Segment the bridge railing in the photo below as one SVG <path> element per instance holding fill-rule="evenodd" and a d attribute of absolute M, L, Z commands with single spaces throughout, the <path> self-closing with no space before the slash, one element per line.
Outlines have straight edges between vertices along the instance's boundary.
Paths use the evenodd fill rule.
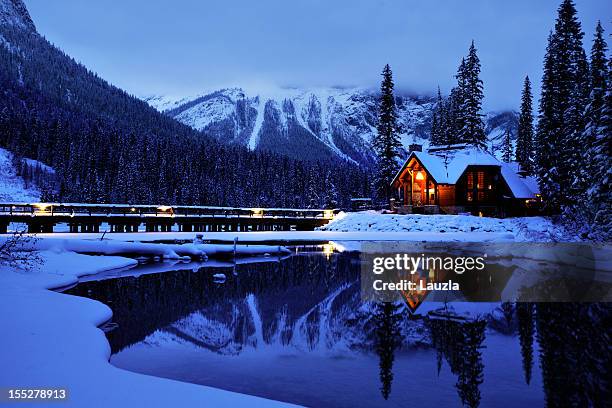
<path fill-rule="evenodd" d="M 317 219 L 332 219 L 338 211 L 334 209 L 297 209 L 275 208 L 249 208 L 205 206 L 182 206 L 148 205 L 110 204 L 53 203 L 0 203 L 0 215 L 41 217 L 50 216 L 64 217 L 85 216 L 114 216 L 137 217 L 172 217 L 176 218 L 189 217 L 256 218 L 294 218 Z"/>

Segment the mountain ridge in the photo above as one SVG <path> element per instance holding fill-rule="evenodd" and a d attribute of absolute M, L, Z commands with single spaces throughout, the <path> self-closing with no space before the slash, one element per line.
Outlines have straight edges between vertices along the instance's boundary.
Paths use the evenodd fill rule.
<path fill-rule="evenodd" d="M 158 110 L 197 130 L 212 136 L 225 143 L 245 146 L 252 150 L 264 149 L 287 155 L 305 155 L 313 159 L 335 156 L 354 163 L 369 166 L 375 164 L 375 154 L 371 144 L 376 132 L 378 91 L 370 88 L 281 88 L 264 91 L 247 91 L 239 87 L 232 87 L 185 97 L 148 96 L 142 99 Z M 396 93 L 396 103 L 398 114 L 398 131 L 405 150 L 413 143 L 428 146 L 432 115 L 436 102 L 433 96 Z M 514 140 L 517 128 L 517 113 L 513 111 L 487 112 L 484 119 L 491 150 L 499 150 L 504 132 L 509 129 Z"/>

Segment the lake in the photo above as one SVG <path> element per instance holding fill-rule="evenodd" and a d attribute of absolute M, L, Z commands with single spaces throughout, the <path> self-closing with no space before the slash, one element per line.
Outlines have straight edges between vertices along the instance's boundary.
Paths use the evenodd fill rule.
<path fill-rule="evenodd" d="M 530 303 L 450 303 L 441 314 L 442 303 L 424 302 L 413 315 L 403 303 L 364 303 L 360 297 L 360 254 L 299 247 L 285 259 L 263 258 L 234 262 L 216 262 L 142 265 L 130 271 L 92 276 L 65 292 L 95 299 L 107 304 L 113 311 L 112 321 L 103 326 L 112 349 L 111 364 L 126 370 L 304 405 L 337 407 L 458 406 L 553 406 L 601 404 L 608 398 L 610 304 Z M 448 313 L 449 308 L 468 312 L 481 318 L 459 319 Z"/>

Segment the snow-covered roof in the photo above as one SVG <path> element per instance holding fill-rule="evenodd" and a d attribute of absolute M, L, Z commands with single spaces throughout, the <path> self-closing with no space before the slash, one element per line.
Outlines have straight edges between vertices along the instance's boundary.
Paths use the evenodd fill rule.
<path fill-rule="evenodd" d="M 425 168 L 438 184 L 456 184 L 460 177 L 464 173 L 468 166 L 497 166 L 501 168 L 501 173 L 513 194 L 515 198 L 532 198 L 539 193 L 536 180 L 531 177 L 523 177 L 519 176 L 517 163 L 505 163 L 498 160 L 494 155 L 479 148 L 473 147 L 444 150 L 436 150 L 433 152 L 423 152 L 415 151 L 411 153 L 395 177 L 393 181 L 395 181 L 410 162 L 412 158 L 416 158 Z"/>

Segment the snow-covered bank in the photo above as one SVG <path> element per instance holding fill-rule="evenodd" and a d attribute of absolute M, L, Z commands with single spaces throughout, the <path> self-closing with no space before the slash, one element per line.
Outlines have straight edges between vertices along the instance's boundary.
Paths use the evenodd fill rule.
<path fill-rule="evenodd" d="M 238 237 L 238 245 L 242 242 L 255 242 L 259 243 L 272 242 L 282 242 L 319 243 L 327 241 L 390 241 L 469 242 L 510 241 L 514 240 L 513 234 L 508 232 L 474 232 L 470 233 L 460 232 L 449 232 L 387 231 L 322 231 L 278 231 L 256 232 L 204 232 L 204 240 L 231 242 Z M 135 233 L 117 233 L 107 234 L 104 238 L 117 241 L 137 241 L 144 242 L 182 240 L 190 240 L 194 238 L 195 234 L 191 232 L 139 232 Z M 37 237 L 42 238 L 83 239 L 95 239 L 100 237 L 100 233 L 60 233 L 56 234 L 38 234 Z"/>
<path fill-rule="evenodd" d="M 457 234 L 470 233 L 468 240 L 479 241 L 482 234 L 511 234 L 515 241 L 529 241 L 542 242 L 575 240 L 573 236 L 546 217 L 528 217 L 506 218 L 505 219 L 464 215 L 423 215 L 413 214 L 407 215 L 385 214 L 374 211 L 365 211 L 361 212 L 341 213 L 325 226 L 321 227 L 321 231 L 348 232 L 409 232 L 417 234 L 430 233 L 441 233 L 451 237 Z"/>
<path fill-rule="evenodd" d="M 244 256 L 274 254 L 287 254 L 291 252 L 285 247 L 268 245 L 231 245 L 209 244 L 188 244 L 148 243 L 106 239 L 83 239 L 78 235 L 58 235 L 47 234 L 46 236 L 25 242 L 19 248 L 26 251 L 44 251 L 65 252 L 92 255 L 115 255 L 131 257 L 155 257 L 167 260 L 202 260 L 210 256 Z M 0 236 L 0 243 L 11 236 Z M 68 240 L 60 237 L 69 236 Z"/>
<path fill-rule="evenodd" d="M 115 407 L 228 406 L 280 406 L 285 404 L 273 401 L 202 386 L 142 375 L 118 369 L 109 364 L 110 348 L 103 332 L 96 327 L 111 318 L 111 310 L 100 302 L 50 291 L 46 288 L 60 287 L 74 283 L 79 276 L 134 265 L 134 260 L 112 256 L 96 257 L 57 250 L 40 252 L 44 262 L 28 272 L 19 272 L 0 266 L 0 326 L 6 330 L 0 338 L 0 359 L 5 369 L 0 370 L 0 385 L 19 388 L 30 387 L 38 388 L 59 387 L 68 389 L 68 400 L 60 405 L 74 407 Z"/>

